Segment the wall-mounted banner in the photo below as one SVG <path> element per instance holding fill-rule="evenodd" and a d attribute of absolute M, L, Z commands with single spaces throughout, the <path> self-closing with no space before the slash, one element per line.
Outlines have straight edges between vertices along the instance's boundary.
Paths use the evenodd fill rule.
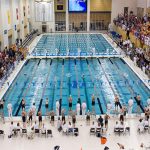
<path fill-rule="evenodd" d="M 16 32 L 17 29 L 17 26 L 15 24 L 14 28 Z"/>
<path fill-rule="evenodd" d="M 11 20 L 10 11 L 7 11 L 8 22 L 9 26 L 11 24 Z"/>
<path fill-rule="evenodd" d="M 16 19 L 19 20 L 19 12 L 17 7 L 16 10 Z"/>
<path fill-rule="evenodd" d="M 24 17 L 26 16 L 26 11 L 25 13 L 26 9 L 25 6 L 23 7 Z"/>

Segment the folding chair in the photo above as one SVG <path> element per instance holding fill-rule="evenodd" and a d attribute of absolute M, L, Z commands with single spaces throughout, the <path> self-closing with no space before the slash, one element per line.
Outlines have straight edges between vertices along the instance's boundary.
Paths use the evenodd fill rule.
<path fill-rule="evenodd" d="M 0 136 L 3 136 L 4 139 L 4 131 L 2 130 L 0 130 Z"/>
<path fill-rule="evenodd" d="M 46 138 L 46 130 L 45 130 L 41 132 L 42 137 L 44 135 Z"/>
<path fill-rule="evenodd" d="M 21 135 L 23 138 L 23 135 L 26 135 L 27 138 L 27 129 L 22 129 Z"/>
<path fill-rule="evenodd" d="M 52 134 L 52 130 L 48 129 L 47 132 L 47 138 L 50 134 L 51 137 L 53 137 Z"/>
<path fill-rule="evenodd" d="M 145 133 L 147 130 L 149 134 L 150 128 L 147 124 L 146 126 L 144 126 Z"/>
<path fill-rule="evenodd" d="M 119 136 L 120 132 L 120 129 L 118 128 L 114 128 L 114 132 L 116 136 L 117 133 Z"/>
<path fill-rule="evenodd" d="M 122 132 L 124 135 L 124 128 L 120 128 L 119 131 L 119 137 Z"/>
<path fill-rule="evenodd" d="M 96 128 L 96 135 L 97 137 L 101 137 L 101 128 Z"/>
<path fill-rule="evenodd" d="M 75 136 L 78 136 L 79 135 L 79 131 L 78 128 L 74 128 L 74 132 L 73 130 Z"/>
<path fill-rule="evenodd" d="M 90 135 L 95 135 L 95 128 L 91 128 L 90 131 Z"/>
<path fill-rule="evenodd" d="M 130 127 L 126 127 L 124 133 L 126 133 L 124 134 L 129 133 L 130 136 Z"/>
<path fill-rule="evenodd" d="M 39 129 L 35 129 L 34 132 L 36 136 L 37 133 L 39 137 L 40 134 L 40 130 Z"/>

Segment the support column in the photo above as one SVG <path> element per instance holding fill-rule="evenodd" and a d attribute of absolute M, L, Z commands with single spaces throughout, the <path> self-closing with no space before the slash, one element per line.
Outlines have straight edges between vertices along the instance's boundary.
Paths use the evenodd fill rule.
<path fill-rule="evenodd" d="M 29 20 L 30 16 L 29 12 L 30 12 L 29 0 L 26 0 L 26 8 L 27 20 L 27 32 L 29 35 L 30 30 L 29 32 Z"/>
<path fill-rule="evenodd" d="M 15 42 L 17 38 L 17 26 L 19 22 L 17 19 L 16 13 L 16 9 L 18 9 L 18 5 L 19 1 L 17 0 L 11 0 L 11 12 L 12 18 L 11 16 L 12 20 L 12 27 L 11 27 L 13 31 L 13 33 L 12 37 L 13 35 L 12 39 L 12 43 L 16 43 Z"/>
<path fill-rule="evenodd" d="M 20 37 L 23 41 L 24 39 L 24 18 L 23 5 L 23 1 L 25 0 L 20 0 L 19 3 L 19 8 L 20 6 L 19 11 L 20 9 L 19 19 L 20 23 L 19 21 L 20 25 Z"/>
<path fill-rule="evenodd" d="M 69 32 L 69 15 L 68 10 L 69 12 L 68 4 L 68 0 L 66 0 L 66 32 Z"/>
<path fill-rule="evenodd" d="M 34 5 L 34 1 L 33 0 L 29 0 L 29 5 L 30 3 L 29 7 L 30 11 L 30 21 L 31 27 L 30 25 L 31 30 L 35 29 L 39 29 L 35 27 L 34 28 L 35 22 L 35 16 L 34 12 L 35 10 Z"/>
<path fill-rule="evenodd" d="M 87 3 L 87 30 L 89 33 L 90 29 L 90 0 L 88 0 Z"/>
<path fill-rule="evenodd" d="M 1 39 L 2 44 L 1 49 L 2 47 L 2 51 L 7 45 L 7 48 L 9 44 L 8 43 L 8 19 L 6 7 L 6 0 L 0 0 L 0 7 L 1 21 L 2 25 L 1 23 L 2 35 L 2 39 L 1 37 L 2 41 Z"/>
<path fill-rule="evenodd" d="M 54 1 L 55 0 L 51 0 L 52 6 L 53 11 L 52 9 L 52 11 L 53 15 L 52 13 L 53 17 L 52 15 L 52 21 L 46 22 L 46 25 L 48 25 L 48 31 L 46 32 L 55 32 L 55 10 L 54 6 L 55 8 Z M 41 23 L 41 25 L 42 25 L 42 24 Z"/>
<path fill-rule="evenodd" d="M 53 23 L 52 21 L 53 25 L 52 31 L 55 32 L 55 1 L 54 3 L 55 0 L 52 1 L 53 5 Z"/>
<path fill-rule="evenodd" d="M 147 8 L 149 8 L 150 6 L 150 0 L 147 0 Z"/>

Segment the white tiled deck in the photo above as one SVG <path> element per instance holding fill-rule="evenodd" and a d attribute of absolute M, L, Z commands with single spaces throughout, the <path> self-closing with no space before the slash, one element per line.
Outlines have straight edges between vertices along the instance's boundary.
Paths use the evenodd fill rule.
<path fill-rule="evenodd" d="M 77 121 L 77 125 L 76 125 L 79 129 L 79 136 L 75 137 L 76 136 L 69 136 L 63 135 L 57 131 L 56 126 L 51 126 L 48 120 L 44 121 L 46 125 L 46 128 L 52 129 L 53 133 L 53 137 L 47 137 L 49 138 L 34 136 L 36 137 L 32 140 L 28 140 L 24 135 L 24 137 L 20 137 L 20 136 L 14 138 L 8 139 L 8 137 L 10 122 L 6 122 L 4 125 L 0 123 L 0 128 L 5 130 L 6 134 L 4 139 L 0 137 L 0 149 L 5 150 L 35 150 L 53 150 L 54 145 L 58 145 L 62 146 L 60 150 L 81 150 L 81 146 L 83 150 L 103 150 L 106 144 L 110 149 L 111 150 L 119 150 L 117 143 L 120 143 L 124 145 L 126 150 L 142 150 L 142 148 L 140 148 L 140 144 L 143 142 L 146 146 L 150 146 L 150 134 L 148 133 L 147 132 L 139 135 L 137 131 L 138 118 L 127 119 L 127 121 L 130 127 L 131 127 L 131 132 L 129 136 L 129 134 L 123 135 L 118 136 L 113 133 L 113 128 L 115 124 L 115 121 L 119 119 L 111 117 L 109 121 L 109 127 L 107 133 L 107 137 L 108 141 L 105 145 L 101 145 L 100 140 L 100 139 L 93 135 L 90 136 L 89 132 L 90 126 L 86 125 L 85 121 Z M 16 125 L 16 121 L 14 124 Z"/>

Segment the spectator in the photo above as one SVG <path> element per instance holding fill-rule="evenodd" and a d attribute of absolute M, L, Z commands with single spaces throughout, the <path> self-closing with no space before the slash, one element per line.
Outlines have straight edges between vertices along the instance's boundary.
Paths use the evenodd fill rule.
<path fill-rule="evenodd" d="M 103 124 L 103 120 L 102 116 L 99 116 L 98 120 L 98 124 L 99 122 L 102 127 Z"/>
<path fill-rule="evenodd" d="M 132 97 L 131 97 L 128 102 L 128 114 L 132 114 L 133 105 L 133 101 Z"/>
<path fill-rule="evenodd" d="M 77 102 L 76 106 L 76 110 L 78 117 L 80 114 L 80 104 L 81 103 Z"/>
<path fill-rule="evenodd" d="M 60 105 L 58 99 L 56 102 L 56 114 L 58 118 L 59 116 L 59 111 Z"/>
<path fill-rule="evenodd" d="M 10 118 L 12 118 L 12 104 L 10 103 L 9 102 L 7 106 L 8 112 L 9 119 Z"/>
<path fill-rule="evenodd" d="M 57 126 L 58 131 L 60 132 L 62 129 L 62 123 L 60 119 L 60 117 L 58 117 Z"/>
<path fill-rule="evenodd" d="M 82 113 L 83 117 L 85 117 L 86 109 L 87 106 L 85 102 L 83 102 L 82 105 Z"/>

